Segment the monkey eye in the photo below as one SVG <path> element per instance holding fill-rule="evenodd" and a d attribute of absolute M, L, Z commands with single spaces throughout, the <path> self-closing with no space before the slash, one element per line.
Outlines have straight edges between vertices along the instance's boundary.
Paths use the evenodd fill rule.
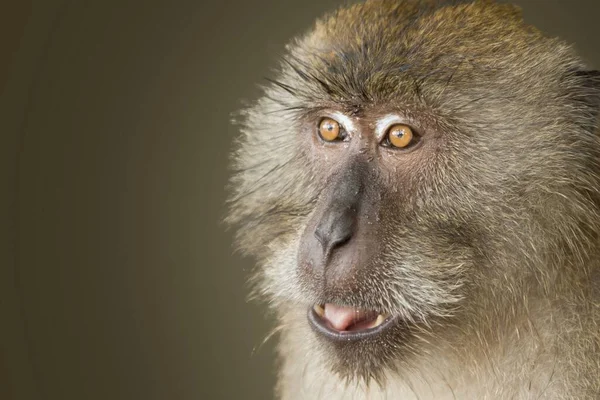
<path fill-rule="evenodd" d="M 319 135 L 323 140 L 328 142 L 341 141 L 346 139 L 346 133 L 343 129 L 338 122 L 330 118 L 323 118 L 319 124 Z"/>
<path fill-rule="evenodd" d="M 396 124 L 391 126 L 388 130 L 382 143 L 383 146 L 404 149 L 405 149 L 414 145 L 418 142 L 419 136 L 414 132 L 412 128 L 406 125 L 402 124 Z"/>

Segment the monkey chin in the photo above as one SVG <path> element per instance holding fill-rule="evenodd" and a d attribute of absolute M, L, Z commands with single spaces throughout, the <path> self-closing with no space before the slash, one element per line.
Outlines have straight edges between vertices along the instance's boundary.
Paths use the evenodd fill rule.
<path fill-rule="evenodd" d="M 404 357 L 410 354 L 408 343 L 410 334 L 408 322 L 398 315 L 393 315 L 346 306 L 342 306 L 328 303 L 322 305 L 315 305 L 308 309 L 307 317 L 309 325 L 315 333 L 318 341 L 328 355 L 327 362 L 331 370 L 341 378 L 349 383 L 362 381 L 368 385 L 371 381 L 375 381 L 379 386 L 383 386 L 388 372 L 398 372 L 397 368 Z"/>

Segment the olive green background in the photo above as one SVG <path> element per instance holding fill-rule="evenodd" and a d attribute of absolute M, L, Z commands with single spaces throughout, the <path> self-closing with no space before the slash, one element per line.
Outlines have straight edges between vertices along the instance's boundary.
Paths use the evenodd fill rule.
<path fill-rule="evenodd" d="M 257 88 L 286 41 L 309 26 L 314 17 L 340 3 L 332 0 L 256 1 L 47 1 L 5 3 L 0 18 L 0 226 L 0 399 L 271 399 L 275 371 L 272 342 L 258 349 L 269 325 L 260 304 L 247 303 L 245 280 L 252 263 L 232 253 L 231 236 L 219 221 L 223 218 L 228 151 L 237 131 L 229 125 L 230 113 L 257 96 Z M 547 31 L 573 42 L 592 65 L 600 66 L 600 1 L 522 0 L 527 19 Z"/>

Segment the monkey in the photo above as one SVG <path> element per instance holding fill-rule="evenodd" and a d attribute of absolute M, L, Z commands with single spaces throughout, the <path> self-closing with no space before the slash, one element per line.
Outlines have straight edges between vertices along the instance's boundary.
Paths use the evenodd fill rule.
<path fill-rule="evenodd" d="M 370 0 L 342 7 L 318 19 L 312 28 L 286 45 L 279 64 L 263 86 L 260 97 L 237 114 L 239 129 L 233 152 L 226 223 L 235 227 L 235 244 L 241 253 L 255 260 L 251 295 L 266 302 L 276 319 L 278 369 L 275 396 L 282 399 L 600 399 L 600 149 L 598 122 L 600 106 L 600 73 L 589 68 L 570 45 L 525 23 L 519 7 L 494 1 Z"/>

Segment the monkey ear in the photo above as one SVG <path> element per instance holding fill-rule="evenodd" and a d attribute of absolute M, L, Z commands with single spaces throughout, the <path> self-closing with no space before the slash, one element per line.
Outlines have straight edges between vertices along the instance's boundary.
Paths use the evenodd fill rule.
<path fill-rule="evenodd" d="M 582 93 L 578 96 L 589 111 L 590 121 L 590 125 L 593 129 L 598 127 L 600 112 L 600 71 L 596 70 L 587 70 L 589 71 L 579 70 L 575 74 L 580 81 L 582 86 Z"/>

